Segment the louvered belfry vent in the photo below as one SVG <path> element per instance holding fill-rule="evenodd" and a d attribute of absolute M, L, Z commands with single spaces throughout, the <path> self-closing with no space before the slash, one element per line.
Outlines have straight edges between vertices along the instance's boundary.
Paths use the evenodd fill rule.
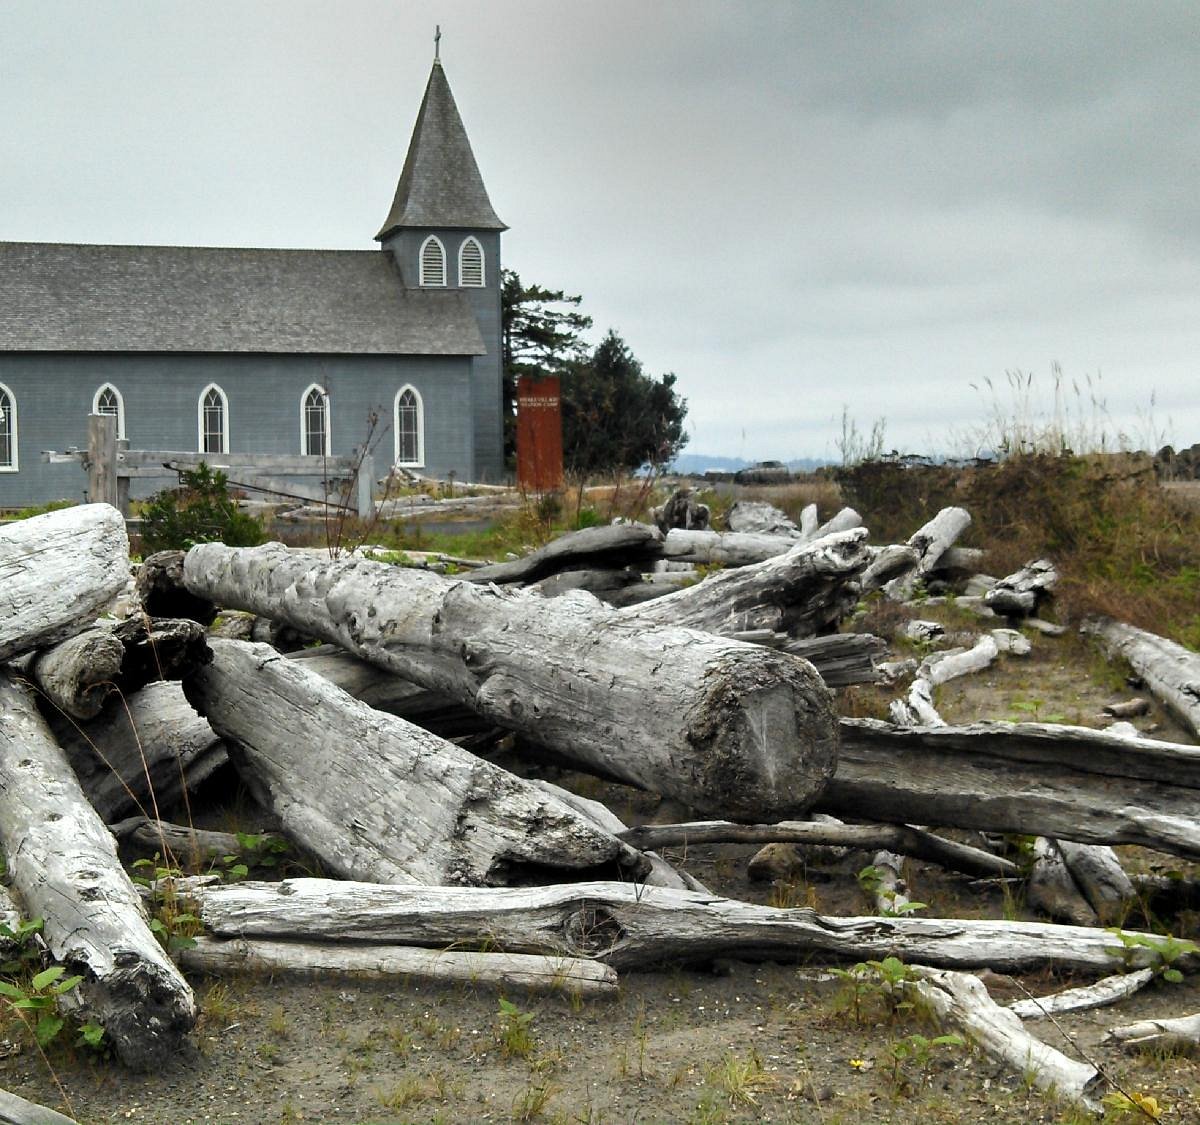
<path fill-rule="evenodd" d="M 459 269 L 460 275 L 460 285 L 464 287 L 481 287 L 485 285 L 483 251 L 478 241 L 472 237 L 468 237 L 462 244 L 460 251 Z"/>
<path fill-rule="evenodd" d="M 421 247 L 420 262 L 420 285 L 425 286 L 446 286 L 446 271 L 445 252 L 442 243 L 435 236 L 430 236 Z"/>

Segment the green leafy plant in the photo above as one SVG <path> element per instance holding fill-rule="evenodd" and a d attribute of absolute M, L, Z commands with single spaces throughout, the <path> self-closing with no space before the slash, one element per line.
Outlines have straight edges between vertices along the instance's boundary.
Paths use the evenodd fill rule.
<path fill-rule="evenodd" d="M 842 981 L 842 991 L 837 1003 L 851 1011 L 854 1021 L 860 1024 L 873 1017 L 876 1011 L 882 1009 L 890 1019 L 914 1007 L 913 1002 L 905 998 L 904 984 L 914 979 L 913 971 L 898 958 L 890 956 L 880 961 L 861 962 L 848 969 L 832 969 L 833 973 Z"/>
<path fill-rule="evenodd" d="M 151 889 L 149 927 L 168 954 L 195 947 L 194 936 L 199 928 L 199 918 L 187 910 L 182 899 L 172 888 L 171 881 L 182 874 L 178 868 L 163 864 L 157 853 L 153 859 L 138 859 L 131 866 L 136 873 L 132 876 L 133 881 Z"/>
<path fill-rule="evenodd" d="M 1154 1096 L 1134 1091 L 1127 1092 L 1113 1091 L 1101 1099 L 1105 1110 L 1104 1122 L 1123 1122 L 1133 1120 L 1143 1121 L 1147 1120 L 1160 1121 L 1168 1109 Z"/>
<path fill-rule="evenodd" d="M 892 1084 L 898 1091 L 910 1083 L 904 1071 L 909 1062 L 920 1068 L 920 1085 L 928 1084 L 935 1048 L 951 1049 L 966 1046 L 966 1041 L 961 1035 L 950 1033 L 929 1038 L 919 1033 L 913 1033 L 890 1045 L 889 1049 L 892 1059 Z"/>
<path fill-rule="evenodd" d="M 530 1012 L 524 1012 L 516 1005 L 504 998 L 500 998 L 497 1025 L 497 1036 L 504 1056 L 530 1058 L 537 1044 L 530 1030 L 535 1015 Z"/>
<path fill-rule="evenodd" d="M 0 980 L 0 993 L 31 1030 L 39 1046 L 44 1048 L 57 1037 L 65 1024 L 65 1020 L 58 1010 L 58 998 L 74 989 L 84 978 L 80 975 L 65 977 L 66 969 L 60 965 L 53 965 L 34 975 L 24 984 Z"/>
<path fill-rule="evenodd" d="M 260 521 L 240 511 L 228 494 L 226 475 L 202 462 L 195 470 L 181 470 L 179 488 L 162 490 L 149 500 L 143 510 L 142 536 L 143 552 L 148 553 L 169 549 L 186 549 L 197 543 L 218 541 L 231 546 L 252 546 L 260 544 L 265 536 Z"/>
<path fill-rule="evenodd" d="M 927 908 L 927 904 L 915 901 L 898 902 L 898 892 L 884 885 L 884 872 L 879 867 L 868 865 L 861 869 L 856 876 L 860 886 L 867 895 L 884 899 L 881 913 L 885 916 L 901 916 Z"/>
<path fill-rule="evenodd" d="M 1147 959 L 1140 951 L 1146 951 L 1149 955 L 1148 967 L 1152 969 L 1156 977 L 1170 983 L 1181 983 L 1185 977 L 1176 964 L 1182 957 L 1200 954 L 1200 946 L 1196 942 L 1167 935 L 1161 936 L 1138 933 L 1127 933 L 1117 927 L 1111 927 L 1107 930 L 1118 939 L 1121 945 L 1106 947 L 1106 951 L 1121 957 L 1127 972 L 1139 967 L 1138 962 Z"/>

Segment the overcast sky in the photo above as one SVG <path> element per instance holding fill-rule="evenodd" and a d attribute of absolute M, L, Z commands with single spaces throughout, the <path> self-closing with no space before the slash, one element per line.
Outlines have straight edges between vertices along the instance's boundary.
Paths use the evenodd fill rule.
<path fill-rule="evenodd" d="M 343 0 L 208 0 L 204 3 L 0 0 L 0 240 L 366 248 L 387 213 L 431 62 L 433 25 L 442 24 L 442 59 L 495 208 L 506 223 L 504 262 L 528 280 L 582 294 L 598 331 L 617 328 L 651 372 L 675 371 L 690 406 L 691 453 L 754 457 L 836 456 L 843 407 L 863 432 L 882 417 L 889 448 L 966 452 L 991 409 L 985 380 L 1002 387 L 1001 408 L 1011 413 L 1005 372 L 1032 372 L 1038 405 L 1050 407 L 1053 363 L 1061 364 L 1075 421 L 1142 444 L 1200 442 L 1200 4 L 1182 3 L 775 3 Z M 1089 382 L 1108 414 L 1091 407 Z"/>

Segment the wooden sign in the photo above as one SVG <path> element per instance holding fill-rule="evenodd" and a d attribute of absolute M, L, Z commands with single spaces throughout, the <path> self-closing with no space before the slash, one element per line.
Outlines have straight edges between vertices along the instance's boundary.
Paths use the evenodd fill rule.
<path fill-rule="evenodd" d="M 560 382 L 558 376 L 548 376 L 540 379 L 522 378 L 517 385 L 517 449 L 518 485 L 522 490 L 541 493 L 559 490 L 563 485 L 563 456 Z"/>

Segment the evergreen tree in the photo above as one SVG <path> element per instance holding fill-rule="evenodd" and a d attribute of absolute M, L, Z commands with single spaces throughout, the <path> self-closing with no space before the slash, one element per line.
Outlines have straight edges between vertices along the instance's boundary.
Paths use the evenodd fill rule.
<path fill-rule="evenodd" d="M 524 286 L 515 270 L 503 270 L 501 296 L 505 456 L 510 465 L 514 462 L 516 434 L 515 421 L 517 384 L 520 378 L 564 373 L 572 364 L 586 358 L 586 347 L 579 334 L 592 326 L 592 318 L 577 311 L 582 299 L 579 295 L 569 296 L 561 290 L 550 290 L 537 285 Z"/>
<path fill-rule="evenodd" d="M 635 470 L 647 464 L 657 466 L 667 465 L 688 441 L 683 426 L 688 403 L 675 392 L 676 375 L 666 374 L 657 379 L 648 375 L 623 339 L 611 330 L 586 361 L 573 363 L 563 381 L 562 396 L 564 458 L 566 470 L 581 474 L 619 470 Z"/>

